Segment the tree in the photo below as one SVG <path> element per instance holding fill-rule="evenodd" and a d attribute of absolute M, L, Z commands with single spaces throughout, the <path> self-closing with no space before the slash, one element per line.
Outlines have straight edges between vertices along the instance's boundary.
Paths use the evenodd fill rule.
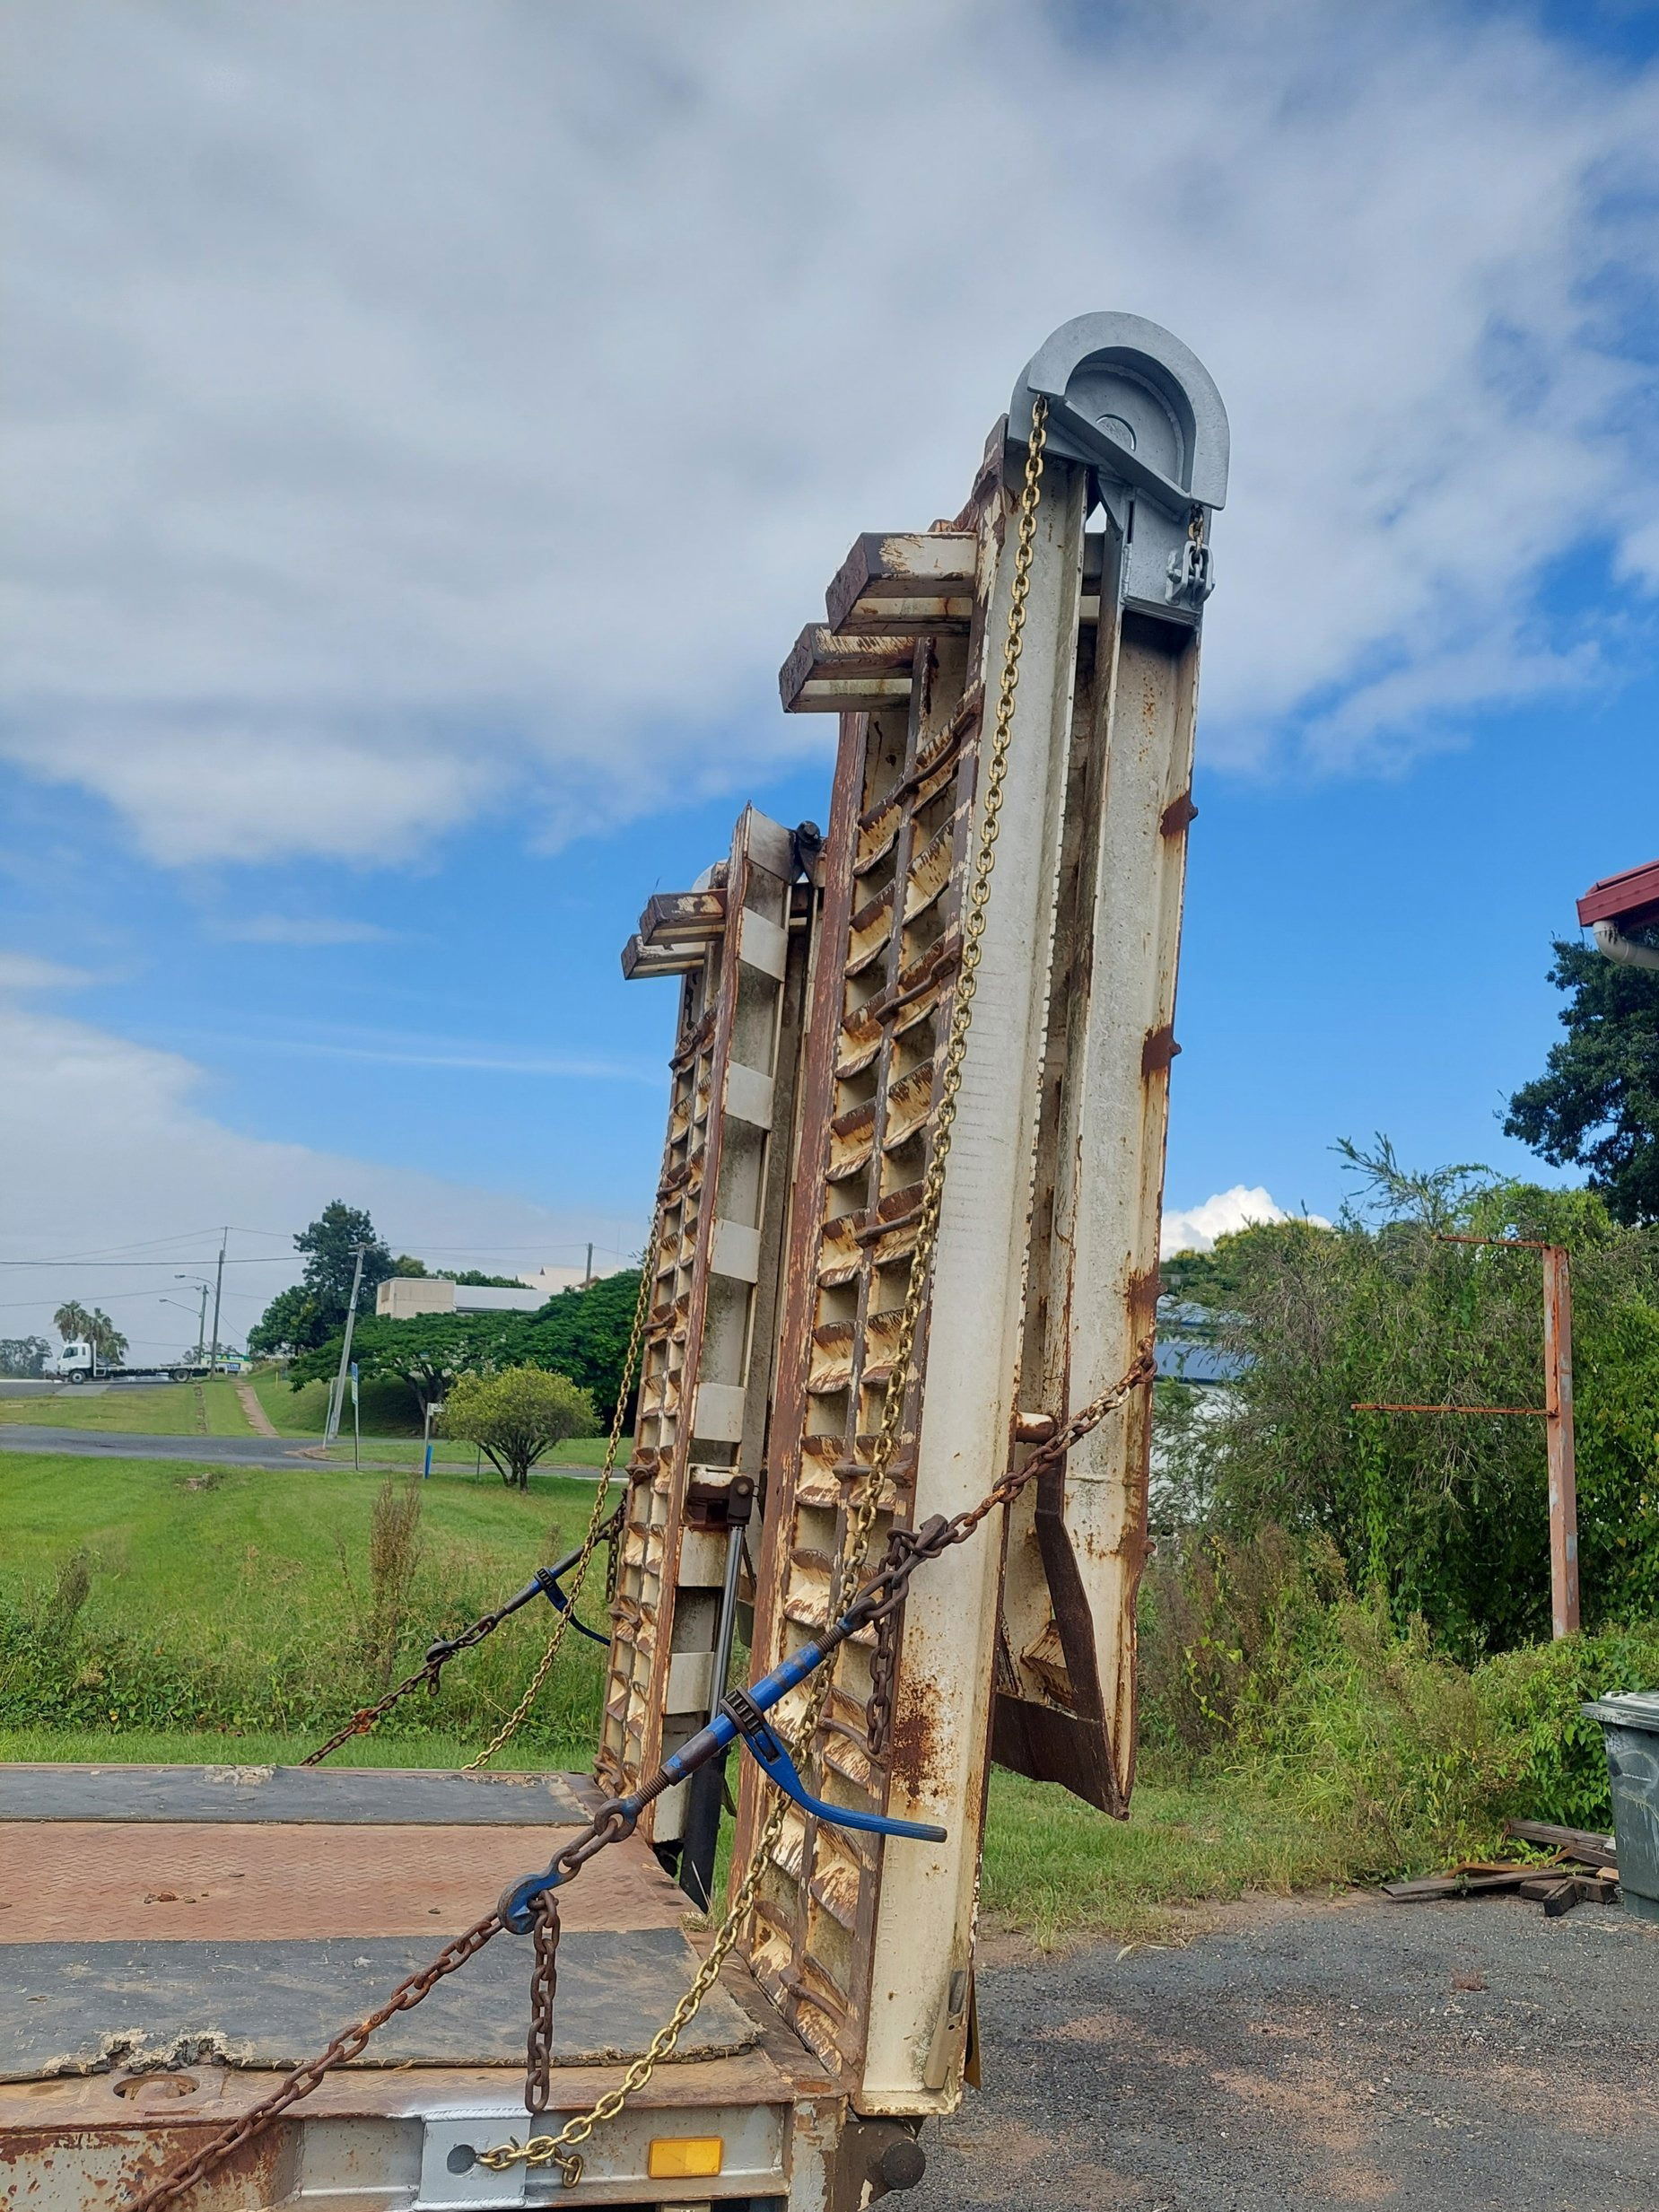
<path fill-rule="evenodd" d="M 562 1439 L 592 1433 L 597 1418 L 590 1396 L 565 1377 L 535 1367 L 517 1366 L 487 1376 L 464 1375 L 455 1380 L 440 1422 L 443 1435 L 476 1444 L 488 1456 L 508 1486 L 527 1490 L 528 1471 L 546 1452 Z"/>
<path fill-rule="evenodd" d="M 364 1246 L 356 1308 L 359 1316 L 373 1310 L 376 1286 L 393 1272 L 394 1262 L 389 1247 L 377 1236 L 369 1212 L 334 1201 L 294 1240 L 295 1249 L 308 1256 L 302 1280 L 332 1328 L 343 1326 L 356 1272 L 357 1246 Z"/>
<path fill-rule="evenodd" d="M 565 1375 L 590 1394 L 600 1429 L 607 1429 L 612 1419 L 638 1293 L 639 1272 L 633 1269 L 559 1294 L 533 1314 L 431 1315 L 398 1320 L 371 1316 L 355 1327 L 352 1351 L 363 1376 L 395 1377 L 408 1383 L 426 1404 L 441 1400 L 452 1378 L 459 1374 L 492 1372 L 512 1365 L 531 1365 Z M 295 1389 L 312 1379 L 331 1379 L 338 1366 L 341 1340 L 337 1334 L 298 1357 L 289 1373 Z"/>
<path fill-rule="evenodd" d="M 49 1341 L 42 1337 L 33 1335 L 21 1339 L 0 1339 L 0 1375 L 19 1378 L 39 1378 L 44 1374 L 45 1363 L 50 1352 Z"/>
<path fill-rule="evenodd" d="M 118 1366 L 126 1360 L 129 1347 L 127 1339 L 117 1328 L 110 1317 L 100 1309 L 93 1308 L 88 1316 L 88 1335 L 98 1360 L 108 1366 Z"/>
<path fill-rule="evenodd" d="M 1556 940 L 1550 981 L 1571 999 L 1559 1017 L 1567 1036 L 1550 1048 L 1544 1074 L 1518 1089 L 1511 1098 L 1503 1127 L 1554 1165 L 1587 1167 L 1590 1187 L 1602 1196 L 1614 1220 L 1630 1224 L 1659 1221 L 1659 972 L 1622 966 L 1569 940 Z"/>
<path fill-rule="evenodd" d="M 634 1267 L 557 1294 L 535 1314 L 523 1316 L 520 1358 L 569 1376 L 591 1394 L 601 1426 L 607 1429 L 613 1418 L 639 1292 L 640 1273 Z"/>
<path fill-rule="evenodd" d="M 319 1346 L 344 1328 L 355 1270 L 357 1245 L 365 1246 L 356 1309 L 359 1316 L 373 1313 L 378 1283 L 397 1272 L 412 1272 L 420 1263 L 394 1260 L 388 1246 L 377 1237 L 369 1213 L 335 1200 L 293 1239 L 296 1250 L 307 1256 L 301 1283 L 278 1294 L 249 1334 L 249 1350 L 266 1353 L 282 1351 L 301 1351 Z"/>
<path fill-rule="evenodd" d="M 65 1342 L 90 1340 L 92 1329 L 92 1316 L 90 1311 L 74 1299 L 69 1298 L 61 1305 L 54 1315 L 54 1325 Z"/>
<path fill-rule="evenodd" d="M 353 1356 L 363 1378 L 393 1377 L 409 1384 L 424 1407 L 441 1403 L 453 1379 L 463 1373 L 493 1371 L 521 1360 L 522 1316 L 510 1314 L 469 1316 L 430 1315 L 397 1319 L 371 1316 L 358 1323 L 353 1338 Z M 297 1358 L 289 1372 L 290 1385 L 297 1390 L 310 1380 L 331 1380 L 338 1368 L 341 1341 L 337 1336 Z"/>
<path fill-rule="evenodd" d="M 311 1292 L 301 1282 L 275 1295 L 258 1321 L 249 1330 L 248 1349 L 254 1357 L 296 1353 L 303 1351 L 311 1342 L 318 1308 Z"/>

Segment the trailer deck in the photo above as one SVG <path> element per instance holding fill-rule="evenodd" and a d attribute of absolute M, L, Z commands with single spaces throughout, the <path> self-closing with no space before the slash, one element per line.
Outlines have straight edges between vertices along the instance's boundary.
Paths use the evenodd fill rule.
<path fill-rule="evenodd" d="M 0 1851 L 9 1876 L 0 1914 L 0 2203 L 47 2207 L 110 2203 L 186 2150 L 196 2129 L 222 2128 L 487 1909 L 505 1882 L 547 1860 L 591 1814 L 600 1796 L 583 1777 L 345 1770 L 18 1765 L 0 1768 Z M 831 2085 L 739 1969 L 731 1968 L 625 2121 L 603 2133 L 578 2191 L 549 2174 L 491 2173 L 469 2152 L 527 2132 L 520 2086 L 530 1946 L 506 1934 L 378 2034 L 354 2065 L 333 2076 L 294 2118 L 248 2148 L 196 2193 L 203 2212 L 293 2200 L 310 2206 L 425 2208 L 638 2200 L 658 2138 L 720 2138 L 721 2173 L 696 2182 L 698 2200 L 788 2194 L 792 2109 Z M 579 2111 L 642 2051 L 697 1970 L 684 1895 L 639 1840 L 607 1851 L 567 1893 L 554 2024 L 554 2106 Z"/>

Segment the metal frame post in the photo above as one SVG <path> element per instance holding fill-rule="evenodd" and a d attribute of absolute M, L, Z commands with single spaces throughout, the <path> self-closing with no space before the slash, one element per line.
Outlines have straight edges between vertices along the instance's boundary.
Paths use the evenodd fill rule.
<path fill-rule="evenodd" d="M 1569 1253 L 1564 1246 L 1548 1244 L 1542 1252 L 1546 1424 L 1553 1636 L 1558 1639 L 1578 1632 L 1580 1608 L 1573 1392 L 1572 1307 Z"/>
<path fill-rule="evenodd" d="M 1356 1402 L 1349 1408 L 1355 1412 L 1543 1417 L 1546 1429 L 1553 1638 L 1559 1639 L 1579 1631 L 1580 1613 L 1573 1389 L 1570 1256 L 1567 1247 L 1534 1239 L 1491 1237 L 1445 1231 L 1435 1241 L 1497 1249 L 1536 1250 L 1541 1256 L 1543 1288 L 1543 1346 L 1545 1403 L 1541 1407 Z"/>

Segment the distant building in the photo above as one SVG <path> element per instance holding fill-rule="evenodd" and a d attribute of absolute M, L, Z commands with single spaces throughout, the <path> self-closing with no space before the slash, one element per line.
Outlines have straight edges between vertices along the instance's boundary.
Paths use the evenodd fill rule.
<path fill-rule="evenodd" d="M 596 1265 L 590 1276 L 581 1268 L 561 1267 L 546 1267 L 524 1275 L 520 1280 L 539 1289 L 544 1300 L 567 1290 L 582 1288 L 585 1283 L 624 1271 L 614 1265 Z"/>
<path fill-rule="evenodd" d="M 376 1313 L 380 1317 L 408 1318 L 424 1315 L 536 1311 L 559 1293 L 619 1271 L 608 1266 L 597 1268 L 590 1277 L 579 1268 L 545 1267 L 520 1278 L 522 1288 L 478 1287 L 460 1284 L 441 1276 L 394 1276 L 382 1281 L 377 1289 Z"/>
<path fill-rule="evenodd" d="M 429 1315 L 534 1312 L 546 1303 L 549 1293 L 534 1285 L 514 1290 L 459 1285 L 445 1278 L 401 1276 L 384 1279 L 377 1288 L 376 1312 L 379 1316 L 400 1319 Z"/>

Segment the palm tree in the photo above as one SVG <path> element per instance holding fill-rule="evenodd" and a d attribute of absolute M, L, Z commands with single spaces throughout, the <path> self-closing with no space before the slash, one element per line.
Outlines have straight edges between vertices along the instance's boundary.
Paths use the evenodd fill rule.
<path fill-rule="evenodd" d="M 54 1324 L 64 1342 L 92 1340 L 93 1327 L 93 1316 L 75 1299 L 70 1298 L 62 1304 L 54 1316 Z"/>
<path fill-rule="evenodd" d="M 98 1360 L 108 1366 L 118 1366 L 125 1360 L 128 1349 L 128 1340 L 118 1330 L 110 1318 L 100 1309 L 94 1308 L 88 1317 L 88 1333 Z"/>

